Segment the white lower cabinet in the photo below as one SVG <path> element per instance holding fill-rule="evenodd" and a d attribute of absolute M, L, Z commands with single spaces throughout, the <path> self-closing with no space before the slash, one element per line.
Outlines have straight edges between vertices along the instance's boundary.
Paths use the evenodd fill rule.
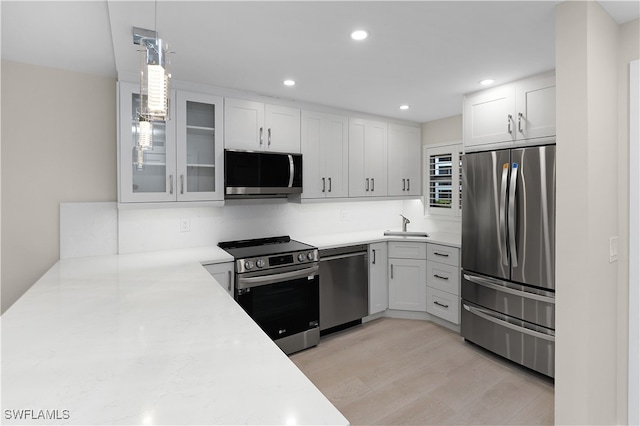
<path fill-rule="evenodd" d="M 414 242 L 389 242 L 389 258 L 388 262 L 389 268 L 389 309 L 425 312 L 427 311 L 427 276 L 426 243 Z"/>
<path fill-rule="evenodd" d="M 429 314 L 436 316 L 455 324 L 459 324 L 460 288 L 459 250 L 457 248 L 429 243 L 427 249 L 427 305 L 426 309 Z"/>
<path fill-rule="evenodd" d="M 234 262 L 227 262 L 221 263 L 209 264 L 203 265 L 208 272 L 213 276 L 228 293 L 233 297 L 235 283 L 234 282 Z"/>
<path fill-rule="evenodd" d="M 369 262 L 369 315 L 385 311 L 388 307 L 389 295 L 388 290 L 387 271 L 388 251 L 386 242 L 369 244 L 368 254 Z"/>

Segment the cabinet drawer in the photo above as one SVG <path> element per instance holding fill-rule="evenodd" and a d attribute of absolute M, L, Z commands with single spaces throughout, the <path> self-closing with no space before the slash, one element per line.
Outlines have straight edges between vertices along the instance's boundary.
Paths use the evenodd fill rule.
<path fill-rule="evenodd" d="M 427 261 L 427 285 L 436 289 L 456 295 L 460 294 L 459 288 L 460 276 L 459 267 L 431 261 Z"/>
<path fill-rule="evenodd" d="M 454 266 L 459 266 L 459 249 L 454 247 L 447 246 L 434 244 L 428 244 L 427 249 L 427 259 L 433 261 L 448 264 Z"/>
<path fill-rule="evenodd" d="M 455 324 L 459 324 L 459 306 L 460 304 L 458 296 L 429 287 L 427 287 L 427 312 L 432 315 L 436 316 Z"/>
<path fill-rule="evenodd" d="M 389 257 L 392 258 L 415 259 L 427 259 L 427 243 L 411 242 L 389 242 Z"/>

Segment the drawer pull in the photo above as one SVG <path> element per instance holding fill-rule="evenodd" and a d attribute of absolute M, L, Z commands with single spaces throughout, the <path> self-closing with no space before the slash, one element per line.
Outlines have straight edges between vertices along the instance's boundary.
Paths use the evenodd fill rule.
<path fill-rule="evenodd" d="M 447 305 L 437 302 L 439 301 L 435 301 L 433 302 L 434 304 L 447 309 L 449 308 L 449 305 Z"/>
<path fill-rule="evenodd" d="M 434 252 L 434 256 L 435 255 L 443 257 L 449 257 L 449 254 L 445 254 L 437 252 Z"/>
<path fill-rule="evenodd" d="M 436 278 L 438 278 L 444 280 L 449 280 L 449 277 L 439 276 L 441 275 L 436 274 L 432 275 Z"/>

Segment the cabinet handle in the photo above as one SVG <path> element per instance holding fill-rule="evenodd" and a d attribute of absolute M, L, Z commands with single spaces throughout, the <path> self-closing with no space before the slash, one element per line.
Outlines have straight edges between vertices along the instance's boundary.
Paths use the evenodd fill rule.
<path fill-rule="evenodd" d="M 393 264 L 391 264 L 390 267 L 390 276 L 391 274 L 390 278 L 393 279 Z"/>
<path fill-rule="evenodd" d="M 405 191 L 406 191 L 406 179 L 403 178 L 402 180 L 403 184 L 403 186 L 402 190 Z"/>
<path fill-rule="evenodd" d="M 435 255 L 443 257 L 449 257 L 449 254 L 445 254 L 437 252 L 434 252 L 434 256 Z"/>
<path fill-rule="evenodd" d="M 445 280 L 449 280 L 449 277 L 446 277 L 438 275 L 439 274 L 434 274 L 433 276 L 440 279 Z"/>
<path fill-rule="evenodd" d="M 228 274 L 228 290 L 230 293 L 231 289 L 232 277 L 232 273 L 229 269 Z"/>
<path fill-rule="evenodd" d="M 433 302 L 434 304 L 447 309 L 449 308 L 449 305 L 447 305 L 440 303 L 436 301 Z"/>
<path fill-rule="evenodd" d="M 522 113 L 518 113 L 518 132 L 522 133 L 523 131 L 521 125 L 521 124 L 523 118 L 523 114 Z"/>
<path fill-rule="evenodd" d="M 330 177 L 328 178 L 329 186 L 328 192 L 332 192 L 332 178 Z"/>
<path fill-rule="evenodd" d="M 322 191 L 324 194 L 325 190 L 325 179 L 323 176 L 322 181 Z"/>
<path fill-rule="evenodd" d="M 263 127 L 260 127 L 259 130 L 259 143 L 261 147 L 263 144 Z"/>
<path fill-rule="evenodd" d="M 180 186 L 181 184 L 180 194 L 184 194 L 184 175 L 180 175 L 180 183 L 181 181 Z"/>
<path fill-rule="evenodd" d="M 172 196 L 173 192 L 173 175 L 169 175 L 169 192 Z"/>
<path fill-rule="evenodd" d="M 376 262 L 376 250 L 374 249 L 372 249 L 372 264 L 375 264 Z"/>
<path fill-rule="evenodd" d="M 374 182 L 374 178 L 371 178 L 371 191 L 374 192 L 375 188 Z"/>
<path fill-rule="evenodd" d="M 366 178 L 366 192 L 370 191 L 369 190 L 369 178 Z"/>
<path fill-rule="evenodd" d="M 267 132 L 268 136 L 268 146 L 272 145 L 271 144 L 271 128 L 268 128 Z"/>
<path fill-rule="evenodd" d="M 410 191 L 410 178 L 407 178 L 407 191 Z"/>
<path fill-rule="evenodd" d="M 512 132 L 511 123 L 512 119 L 512 115 L 509 114 L 508 117 L 508 133 L 511 134 Z"/>

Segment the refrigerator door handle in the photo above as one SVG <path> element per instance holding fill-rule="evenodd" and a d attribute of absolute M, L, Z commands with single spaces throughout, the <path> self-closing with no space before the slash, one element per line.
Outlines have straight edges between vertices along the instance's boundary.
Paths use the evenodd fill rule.
<path fill-rule="evenodd" d="M 512 167 L 511 176 L 510 180 L 509 191 L 508 223 L 509 229 L 509 247 L 511 259 L 511 267 L 513 268 L 518 266 L 518 257 L 515 232 L 516 228 L 515 220 L 516 188 L 517 183 L 518 163 L 513 162 Z"/>
<path fill-rule="evenodd" d="M 466 274 L 463 274 L 464 279 L 475 284 L 497 291 L 514 295 L 525 298 L 548 303 L 555 304 L 555 298 L 551 297 L 519 290 L 511 288 L 494 281 L 487 278 L 479 277 Z"/>
<path fill-rule="evenodd" d="M 496 314 L 490 311 L 470 306 L 464 303 L 462 305 L 464 309 L 477 316 L 486 320 L 507 328 L 535 337 L 550 341 L 555 342 L 555 336 L 552 334 L 547 334 L 536 331 L 510 323 L 501 318 Z"/>
<path fill-rule="evenodd" d="M 504 163 L 503 168 L 501 182 L 500 196 L 499 213 L 499 226 L 500 240 L 502 244 L 502 250 L 500 250 L 502 257 L 502 265 L 508 266 L 507 248 L 506 239 L 507 241 L 506 232 L 506 226 L 505 222 L 506 218 L 506 205 L 507 185 L 507 181 L 509 169 L 508 163 Z"/>

